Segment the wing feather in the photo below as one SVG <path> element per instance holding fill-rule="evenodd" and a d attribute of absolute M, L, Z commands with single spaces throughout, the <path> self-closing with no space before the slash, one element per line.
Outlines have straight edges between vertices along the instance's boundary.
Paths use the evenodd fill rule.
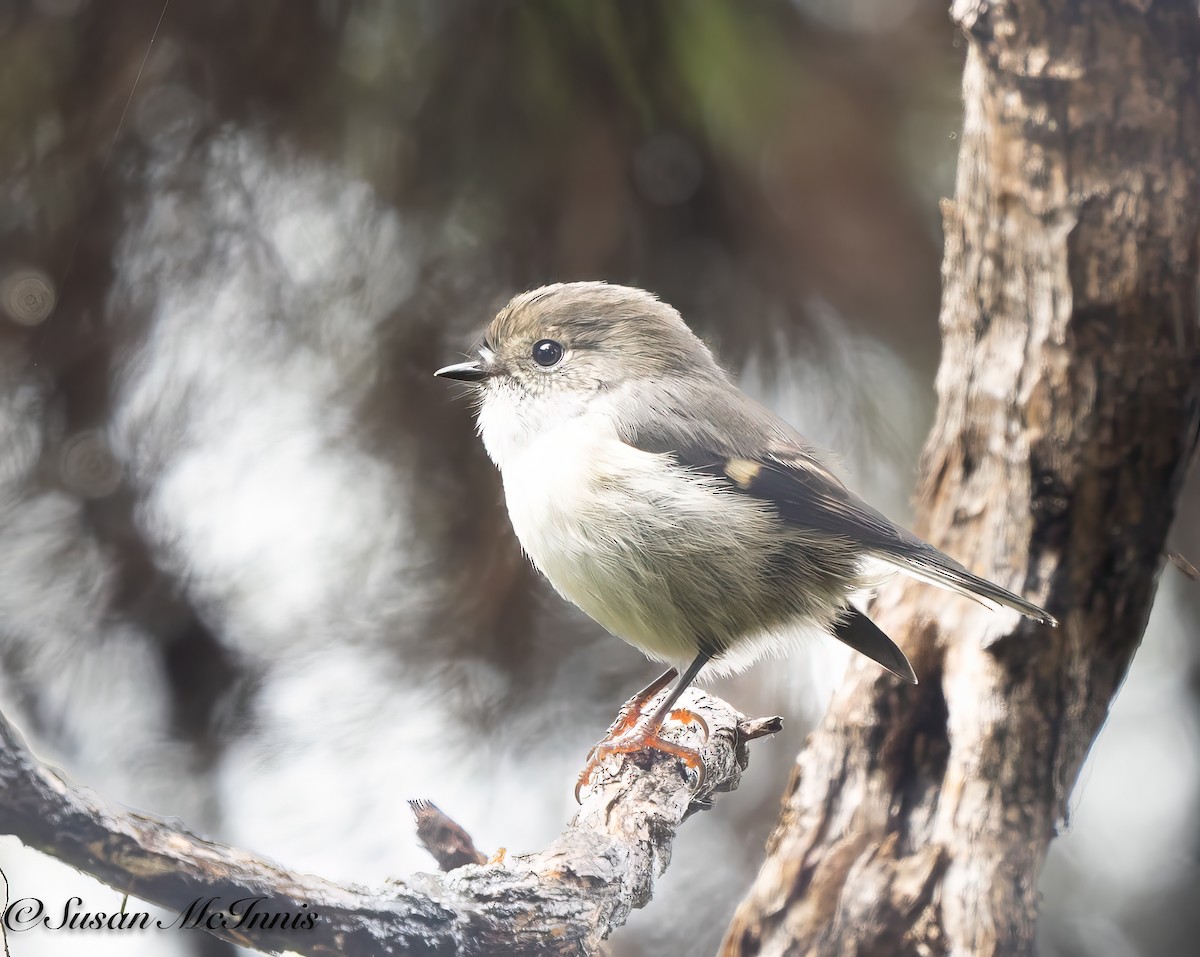
<path fill-rule="evenodd" d="M 797 432 L 768 410 L 742 395 L 732 385 L 722 384 L 700 396 L 654 395 L 635 397 L 638 419 L 619 427 L 623 440 L 639 449 L 672 455 L 681 465 L 723 480 L 731 490 L 771 503 L 784 523 L 838 538 L 909 575 L 983 602 L 1010 607 L 1039 622 L 1056 625 L 1055 619 L 1041 607 L 973 573 L 958 562 L 891 521 L 848 489 L 818 458 Z"/>

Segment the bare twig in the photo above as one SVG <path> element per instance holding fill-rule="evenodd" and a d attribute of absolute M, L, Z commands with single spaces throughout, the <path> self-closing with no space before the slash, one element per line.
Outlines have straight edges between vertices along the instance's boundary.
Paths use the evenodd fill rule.
<path fill-rule="evenodd" d="M 488 857 L 478 849 L 467 831 L 430 801 L 422 799 L 408 801 L 416 820 L 418 840 L 436 861 L 441 870 L 447 872 L 468 864 L 485 864 Z"/>
<path fill-rule="evenodd" d="M 1200 570 L 1188 559 L 1177 551 L 1169 550 L 1166 554 L 1168 559 L 1180 572 L 1193 581 L 1200 582 Z"/>
<path fill-rule="evenodd" d="M 694 794 L 673 760 L 654 754 L 621 756 L 589 792 L 576 815 L 557 840 L 542 852 L 456 868 L 452 875 L 420 875 L 373 890 L 294 873 L 245 851 L 209 842 L 152 815 L 111 807 L 95 796 L 72 787 L 31 755 L 17 733 L 0 715 L 0 830 L 125 892 L 183 914 L 193 901 L 215 898 L 202 927 L 220 938 L 268 952 L 290 950 L 309 955 L 448 954 L 592 954 L 604 937 L 650 899 L 654 879 L 667 866 L 677 828 L 693 811 L 709 807 L 714 793 L 735 789 L 747 762 L 746 741 L 777 727 L 778 719 L 748 720 L 721 700 L 692 689 L 682 703 L 702 715 L 713 733 L 702 749 L 708 771 L 705 787 Z M 249 920 L 248 914 L 287 914 L 289 919 L 270 922 Z"/>

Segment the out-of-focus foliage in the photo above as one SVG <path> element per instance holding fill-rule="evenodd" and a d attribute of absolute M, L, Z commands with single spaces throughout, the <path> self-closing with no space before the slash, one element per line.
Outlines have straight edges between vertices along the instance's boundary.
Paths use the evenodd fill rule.
<path fill-rule="evenodd" d="M 855 487 L 902 518 L 937 367 L 938 198 L 949 191 L 957 143 L 959 52 L 941 4 L 925 0 L 691 0 L 415 0 L 403 3 L 326 0 L 0 0 L 0 707 L 80 782 L 325 876 L 371 882 L 430 865 L 416 846 L 402 799 L 428 796 L 461 821 L 485 849 L 544 844 L 570 812 L 573 775 L 587 747 L 654 668 L 554 597 L 525 564 L 508 529 L 496 477 L 473 434 L 468 403 L 429 374 L 466 348 L 494 308 L 516 291 L 554 279 L 601 278 L 647 286 L 678 306 L 753 391 L 820 443 L 843 452 Z M 1124 866 L 1097 878 L 1092 864 L 1109 828 L 1133 826 L 1138 782 L 1107 775 L 1102 797 L 1084 777 L 1078 828 L 1048 868 L 1045 953 L 1168 953 L 1198 919 L 1187 907 L 1148 922 L 1151 900 L 1178 900 L 1196 877 L 1194 688 L 1179 678 L 1188 648 L 1156 645 L 1152 637 L 1129 688 L 1158 672 L 1164 683 L 1152 722 L 1116 711 L 1134 750 L 1143 727 L 1178 742 L 1144 765 L 1142 783 L 1174 765 L 1176 802 L 1159 807 Z M 843 667 L 839 649 L 821 646 L 799 660 L 753 672 L 721 689 L 746 710 L 789 714 L 789 739 L 755 754 L 756 766 L 737 798 L 690 824 L 656 900 L 614 943 L 617 954 L 710 952 L 756 864 L 795 750 Z M 14 895 L 69 896 L 80 884 L 63 870 L 4 841 L 0 853 Z M 192 939 L 112 936 L 87 940 L 90 953 L 222 947 Z M 75 952 L 78 939 L 28 934 L 21 953 Z M 1172 607 L 1193 599 L 1168 593 L 1158 623 L 1169 634 Z M 112 900 L 91 886 L 78 892 L 97 908 Z"/>

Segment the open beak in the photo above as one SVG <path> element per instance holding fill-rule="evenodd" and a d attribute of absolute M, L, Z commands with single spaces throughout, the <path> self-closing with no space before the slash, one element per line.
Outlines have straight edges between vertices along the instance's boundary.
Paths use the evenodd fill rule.
<path fill-rule="evenodd" d="M 468 382 L 478 382 L 486 378 L 487 372 L 480 361 L 472 361 L 448 366 L 437 370 L 434 376 Z"/>

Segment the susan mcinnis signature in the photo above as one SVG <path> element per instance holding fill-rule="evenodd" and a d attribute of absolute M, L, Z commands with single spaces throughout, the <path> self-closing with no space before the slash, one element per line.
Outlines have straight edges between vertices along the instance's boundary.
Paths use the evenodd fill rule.
<path fill-rule="evenodd" d="M 290 910 L 276 909 L 270 898 L 250 896 L 229 901 L 219 897 L 197 898 L 174 917 L 133 910 L 102 911 L 89 909 L 81 897 L 73 895 L 58 907 L 36 897 L 22 897 L 5 905 L 1 921 L 6 931 L 16 933 L 40 928 L 52 931 L 131 931 L 157 929 L 204 930 L 211 931 L 312 930 L 320 917 L 306 902 Z"/>

